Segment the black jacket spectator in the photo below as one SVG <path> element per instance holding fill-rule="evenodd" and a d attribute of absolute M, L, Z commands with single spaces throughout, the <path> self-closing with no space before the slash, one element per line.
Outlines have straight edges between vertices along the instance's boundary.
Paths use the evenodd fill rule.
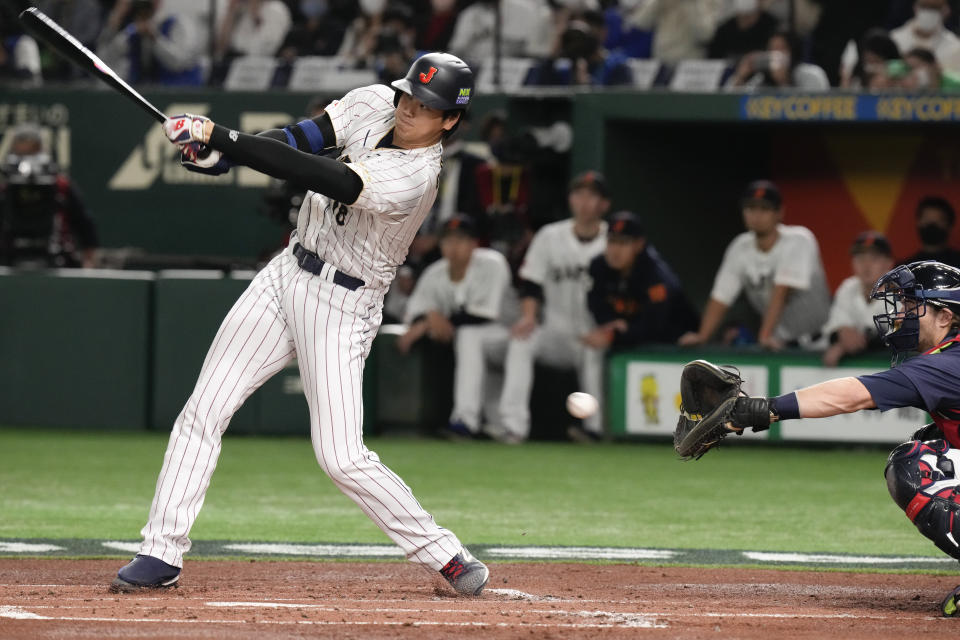
<path fill-rule="evenodd" d="M 718 27 L 708 47 L 708 58 L 715 59 L 735 58 L 750 52 L 766 49 L 769 39 L 777 29 L 778 25 L 776 19 L 769 13 L 761 11 L 755 22 L 745 28 L 741 28 L 741 16 L 735 15 L 728 19 Z"/>
<path fill-rule="evenodd" d="M 685 332 L 696 329 L 699 324 L 698 315 L 682 292 L 679 280 L 667 263 L 661 258 L 655 248 L 648 244 L 637 256 L 630 272 L 626 275 L 610 267 L 604 255 L 597 256 L 591 263 L 589 270 L 593 285 L 588 297 L 588 306 L 598 326 L 620 319 L 627 322 L 627 330 L 614 333 L 612 349 L 627 348 L 647 343 L 674 343 Z"/>
<path fill-rule="evenodd" d="M 916 253 L 905 260 L 904 264 L 925 260 L 935 260 L 955 267 L 960 268 L 960 251 L 948 245 L 950 236 L 956 220 L 956 216 L 953 206 L 945 199 L 939 196 L 926 196 L 919 201 L 916 208 L 915 221 L 918 237 L 921 243 L 921 249 Z"/>

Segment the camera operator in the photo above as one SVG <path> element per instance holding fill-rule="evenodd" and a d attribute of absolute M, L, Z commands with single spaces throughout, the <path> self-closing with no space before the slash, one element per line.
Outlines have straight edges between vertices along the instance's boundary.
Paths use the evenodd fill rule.
<path fill-rule="evenodd" d="M 603 49 L 596 35 L 587 23 L 579 19 L 570 21 L 566 29 L 561 35 L 558 57 L 543 61 L 531 71 L 526 84 L 542 86 L 562 86 L 569 85 L 592 86 L 604 86 L 627 85 L 632 82 L 632 74 L 626 62 L 626 57 L 621 54 L 613 54 Z"/>
<path fill-rule="evenodd" d="M 815 65 L 802 62 L 802 45 L 796 35 L 788 30 L 782 29 L 774 33 L 769 39 L 766 51 L 757 51 L 746 54 L 740 61 L 735 72 L 726 83 L 726 88 L 740 88 L 750 90 L 762 87 L 775 88 L 793 88 L 809 91 L 825 91 L 829 89 L 829 81 L 824 70 Z"/>
<path fill-rule="evenodd" d="M 7 153 L 0 164 L 0 264 L 19 266 L 82 267 L 89 268 L 95 266 L 96 230 L 84 207 L 77 191 L 67 176 L 58 172 L 58 168 L 45 149 L 40 130 L 32 126 L 23 126 L 10 133 L 12 139 Z"/>

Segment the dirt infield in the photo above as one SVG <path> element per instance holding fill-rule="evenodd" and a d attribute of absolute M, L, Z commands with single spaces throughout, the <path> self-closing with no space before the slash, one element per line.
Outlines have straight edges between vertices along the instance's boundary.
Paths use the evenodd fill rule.
<path fill-rule="evenodd" d="M 0 564 L 0 638 L 298 638 L 302 637 L 369 638 L 564 638 L 861 638 L 873 640 L 918 635 L 929 632 L 960 634 L 960 620 L 939 617 L 936 604 L 960 581 L 960 576 L 901 575 L 573 564 L 491 564 L 492 577 L 487 591 L 479 598 L 457 597 L 440 578 L 414 565 L 398 563 L 280 562 L 193 561 L 187 565 L 179 589 L 123 596 L 108 593 L 106 586 L 123 561 L 1 559 Z"/>

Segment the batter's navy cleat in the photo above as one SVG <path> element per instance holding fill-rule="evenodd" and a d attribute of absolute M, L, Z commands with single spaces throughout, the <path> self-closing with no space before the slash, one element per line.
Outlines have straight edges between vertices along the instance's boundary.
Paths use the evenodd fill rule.
<path fill-rule="evenodd" d="M 464 548 L 441 569 L 440 573 L 457 592 L 464 595 L 479 595 L 489 580 L 489 571 L 483 563 L 476 559 Z"/>
<path fill-rule="evenodd" d="M 133 560 L 118 571 L 118 576 L 113 581 L 109 590 L 114 593 L 125 593 L 148 589 L 162 589 L 176 586 L 181 570 L 158 559 L 150 556 L 138 554 Z"/>
<path fill-rule="evenodd" d="M 958 586 L 941 602 L 941 611 L 944 617 L 956 617 L 960 611 L 960 586 Z"/>

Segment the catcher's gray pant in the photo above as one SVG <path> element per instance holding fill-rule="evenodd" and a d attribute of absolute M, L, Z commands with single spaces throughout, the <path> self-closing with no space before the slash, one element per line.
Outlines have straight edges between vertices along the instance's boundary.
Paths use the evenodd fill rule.
<path fill-rule="evenodd" d="M 481 427 L 481 414 L 485 408 L 487 421 L 495 424 L 499 422 L 495 405 L 485 401 L 493 391 L 499 398 L 499 389 L 502 384 L 502 376 L 492 370 L 491 365 L 502 363 L 510 336 L 508 327 L 497 324 L 460 326 L 457 330 L 454 343 L 455 358 L 456 362 L 454 376 L 454 404 L 450 422 L 460 421 L 472 432 L 477 433 Z"/>
<path fill-rule="evenodd" d="M 317 461 L 339 490 L 355 502 L 405 553 L 410 560 L 439 571 L 463 547 L 453 533 L 439 526 L 418 502 L 407 485 L 363 445 L 362 377 L 364 364 L 380 322 L 383 291 L 362 287 L 353 291 L 332 282 L 333 270 L 327 278 L 302 271 L 288 249 L 273 259 L 256 277 L 225 318 L 207 355 L 194 390 L 173 427 L 147 523 L 142 530 L 141 552 L 179 567 L 191 545 L 188 535 L 202 505 L 221 451 L 221 438 L 232 416 L 246 398 L 293 358 L 297 359 L 310 412 L 310 433 Z"/>
<path fill-rule="evenodd" d="M 581 389 L 597 398 L 603 407 L 602 376 L 604 352 L 584 346 L 577 335 L 546 325 L 539 327 L 526 339 L 511 338 L 506 353 L 503 390 L 499 406 L 502 425 L 509 432 L 521 438 L 528 437 L 530 429 L 530 413 L 529 406 L 535 360 L 556 367 L 568 367 L 577 369 Z M 583 420 L 584 428 L 596 434 L 602 431 L 602 410 Z"/>

